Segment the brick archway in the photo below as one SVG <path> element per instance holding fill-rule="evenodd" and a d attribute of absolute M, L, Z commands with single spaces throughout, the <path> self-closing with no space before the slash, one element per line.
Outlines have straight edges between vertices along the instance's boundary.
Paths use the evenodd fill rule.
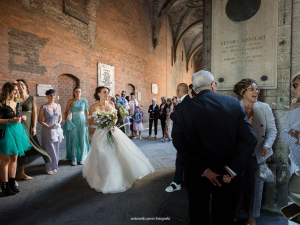
<path fill-rule="evenodd" d="M 56 66 L 55 66 L 52 71 L 50 76 L 56 80 L 53 83 L 55 87 L 60 93 L 57 93 L 60 95 L 60 99 L 57 101 L 61 104 L 63 117 L 64 117 L 64 113 L 66 106 L 66 102 L 64 101 L 68 101 L 71 97 L 72 99 L 72 91 L 75 86 L 80 86 L 82 89 L 82 93 L 83 97 L 86 93 L 84 86 L 85 88 L 85 83 L 83 74 L 79 69 L 72 65 L 68 64 L 60 64 Z M 65 88 L 69 95 L 65 95 L 62 91 L 62 87 L 59 83 L 66 83 L 71 86 L 67 88 Z"/>
<path fill-rule="evenodd" d="M 72 65 L 68 64 L 59 64 L 59 65 L 54 67 L 52 71 L 52 77 L 58 77 L 63 74 L 72 74 L 70 75 L 74 76 L 82 82 L 83 80 L 83 73 L 77 68 Z"/>

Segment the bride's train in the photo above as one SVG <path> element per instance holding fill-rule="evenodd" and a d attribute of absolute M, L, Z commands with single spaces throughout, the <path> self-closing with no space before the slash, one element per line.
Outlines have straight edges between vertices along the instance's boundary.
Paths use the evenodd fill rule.
<path fill-rule="evenodd" d="M 107 142 L 106 130 L 98 129 L 94 133 L 89 153 L 85 162 L 83 170 L 83 176 L 92 188 L 99 192 L 108 193 L 114 193 L 123 192 L 129 189 L 135 181 L 155 171 L 149 161 L 141 151 L 119 128 L 115 128 L 113 135 L 115 138 L 115 144 L 111 147 Z"/>

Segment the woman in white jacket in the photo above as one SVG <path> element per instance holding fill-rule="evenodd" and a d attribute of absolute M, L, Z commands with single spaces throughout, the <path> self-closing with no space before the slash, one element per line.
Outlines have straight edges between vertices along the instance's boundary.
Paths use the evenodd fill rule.
<path fill-rule="evenodd" d="M 258 140 L 258 143 L 245 171 L 245 193 L 242 195 L 236 211 L 235 219 L 237 219 L 238 214 L 244 205 L 248 214 L 247 224 L 252 225 L 256 225 L 256 220 L 260 215 L 263 186 L 264 182 L 256 180 L 254 174 L 259 168 L 259 164 L 266 164 L 266 159 L 273 154 L 272 146 L 276 138 L 277 132 L 275 121 L 271 108 L 268 104 L 258 101 L 259 88 L 255 82 L 255 80 L 247 78 L 248 79 L 243 79 L 234 86 L 234 92 L 241 97 L 240 104 L 247 112 L 247 116 L 252 126 Z"/>
<path fill-rule="evenodd" d="M 290 108 L 289 109 L 287 116 L 284 122 L 281 127 L 280 134 L 281 139 L 287 144 L 289 145 L 290 155 L 289 153 L 289 158 L 291 162 L 290 173 L 291 176 L 297 169 L 300 169 L 300 145 L 299 141 L 300 133 L 300 74 L 298 74 L 292 81 L 292 86 L 291 88 L 295 98 Z M 289 225 L 296 224 L 298 224 L 289 220 Z"/>

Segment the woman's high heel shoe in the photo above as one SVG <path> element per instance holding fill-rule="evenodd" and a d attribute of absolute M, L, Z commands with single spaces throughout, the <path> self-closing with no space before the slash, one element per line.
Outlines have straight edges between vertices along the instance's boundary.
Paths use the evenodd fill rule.
<path fill-rule="evenodd" d="M 15 178 L 9 178 L 9 185 L 12 191 L 16 192 L 14 193 L 18 193 L 21 191 L 16 187 Z"/>
<path fill-rule="evenodd" d="M 14 195 L 17 193 L 12 190 L 11 189 L 9 185 L 9 182 L 2 182 L 2 187 L 1 185 L 2 193 L 7 196 Z"/>
<path fill-rule="evenodd" d="M 47 171 L 46 169 L 46 173 L 49 175 L 53 175 L 53 171 Z"/>

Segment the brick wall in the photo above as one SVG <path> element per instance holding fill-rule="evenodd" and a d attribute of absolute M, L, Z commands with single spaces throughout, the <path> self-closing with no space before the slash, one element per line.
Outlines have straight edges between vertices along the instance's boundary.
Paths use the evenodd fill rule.
<path fill-rule="evenodd" d="M 144 14 L 139 0 L 128 1 L 124 0 L 105 1 L 101 0 L 82 1 L 75 7 L 87 7 L 81 10 L 77 8 L 71 12 L 76 14 L 72 16 L 64 12 L 64 4 L 63 0 L 28 1 L 24 0 L 0 0 L 0 87 L 7 81 L 12 81 L 18 78 L 23 78 L 28 82 L 31 95 L 36 95 L 36 84 L 51 84 L 58 90 L 59 76 L 63 74 L 71 74 L 79 79 L 82 90 L 82 97 L 87 99 L 91 106 L 95 101 L 92 96 L 97 85 L 97 62 L 104 63 L 115 67 L 116 93 L 120 93 L 129 84 L 138 87 L 136 92 L 141 92 L 142 99 L 140 103 L 146 106 L 146 112 L 154 97 L 158 99 L 162 96 L 173 97 L 176 93 L 176 85 L 181 82 L 190 83 L 195 66 L 186 72 L 186 62 L 179 57 L 172 67 L 171 52 L 172 40 L 168 24 L 164 23 L 161 29 L 159 45 L 153 51 L 147 18 Z M 151 83 L 158 83 L 158 95 L 151 94 Z M 47 101 L 45 97 L 37 97 L 38 107 Z M 184 51 L 184 46 L 180 43 L 178 52 Z M 83 14 L 87 21 L 83 21 Z M 72 3 L 67 6 L 72 8 Z"/>

